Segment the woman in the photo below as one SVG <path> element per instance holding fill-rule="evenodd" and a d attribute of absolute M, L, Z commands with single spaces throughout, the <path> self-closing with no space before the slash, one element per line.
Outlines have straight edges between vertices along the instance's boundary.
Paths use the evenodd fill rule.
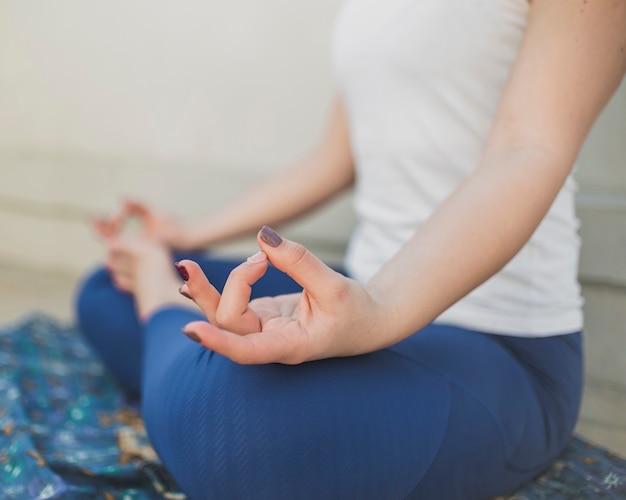
<path fill-rule="evenodd" d="M 341 90 L 326 134 L 313 154 L 277 174 L 200 223 L 184 225 L 135 203 L 128 203 L 117 217 L 96 224 L 108 250 L 107 269 L 89 277 L 79 298 L 79 318 L 84 332 L 128 389 L 141 392 L 143 413 L 151 441 L 162 460 L 191 498 L 487 498 L 507 492 L 540 472 L 561 452 L 573 429 L 579 407 L 582 376 L 580 291 L 576 281 L 578 241 L 570 175 L 579 149 L 593 122 L 622 79 L 626 66 L 626 0 L 568 0 L 394 1 L 348 0 L 339 14 L 332 49 Z M 321 204 L 354 183 L 358 223 L 346 257 L 347 276 L 326 266 L 305 248 L 265 227 L 257 234 L 260 252 L 239 265 L 211 260 L 181 260 L 177 266 L 185 282 L 179 292 L 170 252 L 196 249 L 290 219 Z M 145 221 L 143 237 L 120 237 L 118 227 L 133 213 Z"/>

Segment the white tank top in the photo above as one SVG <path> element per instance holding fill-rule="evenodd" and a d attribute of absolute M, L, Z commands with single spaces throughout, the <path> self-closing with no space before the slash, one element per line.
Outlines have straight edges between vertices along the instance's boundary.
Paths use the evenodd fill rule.
<path fill-rule="evenodd" d="M 338 15 L 333 38 L 333 61 L 347 113 L 357 173 L 355 203 L 358 225 L 351 239 L 346 259 L 347 271 L 358 280 L 365 282 L 411 237 L 419 226 L 433 211 L 476 167 L 501 95 L 524 34 L 529 8 L 526 0 L 347 0 Z M 579 246 L 578 221 L 574 212 L 575 182 L 569 177 L 542 223 L 525 246 L 503 270 L 444 312 L 436 321 L 493 333 L 524 336 L 545 336 L 579 331 L 582 327 L 581 299 L 577 276 Z"/>

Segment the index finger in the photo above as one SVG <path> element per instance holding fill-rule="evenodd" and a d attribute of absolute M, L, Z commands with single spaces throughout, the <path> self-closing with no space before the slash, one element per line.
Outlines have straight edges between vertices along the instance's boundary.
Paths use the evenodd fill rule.
<path fill-rule="evenodd" d="M 184 259 L 175 264 L 185 283 L 181 289 L 187 295 L 197 304 L 210 322 L 216 323 L 216 312 L 220 302 L 221 295 L 210 282 L 198 264 L 192 260 Z"/>
<path fill-rule="evenodd" d="M 338 299 L 346 290 L 346 280 L 344 276 L 329 267 L 303 245 L 281 237 L 271 228 L 264 226 L 257 236 L 258 244 L 274 266 L 278 269 L 287 274 L 307 291 L 309 295 L 320 301 L 328 303 L 336 303 Z"/>
<path fill-rule="evenodd" d="M 123 212 L 128 215 L 133 215 L 137 216 L 141 218 L 145 218 L 149 216 L 151 212 L 149 208 L 144 204 L 134 200 L 125 200 L 123 207 Z"/>

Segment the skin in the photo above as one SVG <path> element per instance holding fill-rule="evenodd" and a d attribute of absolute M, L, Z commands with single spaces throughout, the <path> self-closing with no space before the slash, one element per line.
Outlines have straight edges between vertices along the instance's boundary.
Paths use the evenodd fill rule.
<path fill-rule="evenodd" d="M 210 321 L 192 322 L 184 328 L 205 346 L 241 363 L 296 363 L 329 357 L 362 354 L 397 343 L 434 320 L 439 314 L 502 268 L 526 243 L 546 213 L 566 179 L 591 126 L 620 83 L 626 70 L 626 0 L 533 0 L 525 38 L 504 93 L 477 169 L 427 220 L 394 258 L 387 262 L 369 282 L 361 284 L 335 273 L 304 247 L 287 239 L 272 247 L 259 234 L 258 243 L 263 255 L 241 264 L 232 273 L 221 296 L 192 261 L 182 261 L 190 277 L 184 289 Z M 263 224 L 275 224 L 313 208 L 351 184 L 354 174 L 345 119 L 340 101 L 336 106 L 328 133 L 315 152 L 194 227 L 198 232 L 195 242 L 206 244 L 243 233 Z M 143 245 L 121 239 L 115 228 L 131 211 L 123 210 L 119 216 L 98 228 L 108 245 L 110 269 L 120 286 L 135 294 L 139 315 L 144 318 L 172 300 L 164 289 L 159 293 L 147 290 L 144 261 L 157 262 L 156 254 L 166 255 L 167 240 L 147 231 Z M 303 293 L 250 301 L 250 286 L 264 274 L 269 261 L 303 286 Z M 159 274 L 162 287 L 177 287 L 163 260 L 159 273 L 152 268 L 152 287 Z M 135 270 L 122 272 L 112 256 L 116 253 L 137 264 Z"/>
<path fill-rule="evenodd" d="M 353 185 L 355 175 L 350 147 L 348 127 L 342 103 L 338 99 L 334 104 L 326 131 L 315 149 L 293 163 L 277 171 L 265 180 L 255 185 L 227 204 L 201 220 L 186 222 L 161 214 L 136 201 L 126 201 L 117 215 L 108 220 L 96 219 L 93 224 L 98 233 L 106 239 L 116 235 L 129 217 L 138 217 L 143 224 L 143 236 L 162 242 L 171 249 L 190 250 L 202 248 L 239 236 L 256 232 L 263 224 L 276 225 L 309 212 Z"/>

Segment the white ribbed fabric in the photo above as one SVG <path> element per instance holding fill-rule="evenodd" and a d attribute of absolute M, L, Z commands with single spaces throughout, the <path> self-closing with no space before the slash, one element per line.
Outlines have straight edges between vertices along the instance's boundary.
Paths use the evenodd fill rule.
<path fill-rule="evenodd" d="M 409 239 L 416 229 L 476 166 L 499 100 L 523 36 L 529 8 L 526 0 L 348 0 L 339 12 L 333 39 L 333 61 L 347 112 L 357 170 L 355 206 L 359 222 L 351 241 L 346 259 L 347 270 L 358 280 L 366 281 Z M 578 221 L 574 212 L 575 183 L 570 177 L 546 217 L 529 242 L 504 269 L 440 316 L 437 321 L 488 332 L 525 336 L 544 336 L 574 332 L 582 328 L 582 302 L 577 276 L 579 246 Z"/>

